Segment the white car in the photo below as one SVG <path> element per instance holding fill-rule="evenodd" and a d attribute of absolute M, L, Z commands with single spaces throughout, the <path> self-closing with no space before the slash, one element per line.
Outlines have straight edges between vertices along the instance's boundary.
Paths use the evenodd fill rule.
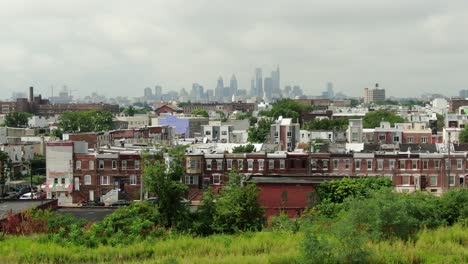
<path fill-rule="evenodd" d="M 19 199 L 36 199 L 36 194 L 34 193 L 28 192 L 30 193 L 26 193 L 22 195 Z"/>

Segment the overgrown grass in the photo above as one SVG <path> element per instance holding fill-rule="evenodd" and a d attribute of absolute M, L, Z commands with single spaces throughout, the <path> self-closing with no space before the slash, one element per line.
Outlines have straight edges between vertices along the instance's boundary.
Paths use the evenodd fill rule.
<path fill-rule="evenodd" d="M 301 263 L 301 246 L 304 236 L 302 232 L 295 233 L 263 231 L 265 232 L 247 233 L 239 235 L 214 235 L 207 237 L 175 236 L 170 235 L 163 239 L 152 239 L 123 246 L 99 246 L 92 248 L 70 244 L 64 245 L 48 241 L 46 235 L 22 236 L 7 236 L 0 240 L 0 249 L 1 263 L 149 263 L 293 263 Z M 417 234 L 415 240 L 404 241 L 399 239 L 368 243 L 369 252 L 368 263 L 468 263 L 468 231 L 466 226 L 457 224 L 450 227 L 443 227 L 433 230 L 423 230 Z"/>

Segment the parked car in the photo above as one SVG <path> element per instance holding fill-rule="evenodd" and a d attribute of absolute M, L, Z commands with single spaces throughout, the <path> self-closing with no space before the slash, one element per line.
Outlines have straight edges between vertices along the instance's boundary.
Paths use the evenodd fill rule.
<path fill-rule="evenodd" d="M 157 204 L 158 200 L 158 197 L 150 197 L 146 200 L 149 202 L 155 204 Z"/>
<path fill-rule="evenodd" d="M 111 206 L 126 206 L 130 205 L 130 202 L 126 200 L 119 200 L 111 204 Z"/>
<path fill-rule="evenodd" d="M 11 192 L 4 193 L 2 198 L 5 199 L 18 199 L 20 197 L 19 193 L 14 191 L 9 191 Z"/>
<path fill-rule="evenodd" d="M 26 193 L 31 192 L 31 188 L 35 193 L 37 191 L 37 187 L 36 186 L 30 187 L 32 186 L 25 186 L 19 189 L 19 194 L 22 195 Z"/>
<path fill-rule="evenodd" d="M 83 203 L 83 206 L 104 206 L 104 203 L 100 201 L 90 201 Z"/>
<path fill-rule="evenodd" d="M 34 193 L 28 192 L 30 193 L 26 193 L 22 195 L 21 195 L 19 199 L 25 200 L 26 199 L 36 199 L 36 194 Z"/>

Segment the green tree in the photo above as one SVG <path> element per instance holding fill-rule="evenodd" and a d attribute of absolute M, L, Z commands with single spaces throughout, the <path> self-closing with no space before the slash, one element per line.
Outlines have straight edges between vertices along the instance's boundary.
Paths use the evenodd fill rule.
<path fill-rule="evenodd" d="M 269 116 L 276 119 L 280 116 L 287 118 L 292 118 L 294 122 L 299 122 L 301 114 L 307 111 L 312 110 L 312 107 L 299 103 L 292 99 L 283 99 L 273 104 L 271 111 L 262 111 L 259 115 Z"/>
<path fill-rule="evenodd" d="M 459 134 L 459 142 L 462 143 L 468 143 L 468 127 L 465 127 Z"/>
<path fill-rule="evenodd" d="M 180 227 L 186 222 L 188 215 L 188 209 L 183 200 L 185 195 L 188 190 L 187 186 L 180 182 L 181 179 L 184 174 L 184 169 L 182 166 L 182 160 L 183 154 L 176 150 L 170 153 L 171 159 L 170 165 L 166 167 L 165 163 L 159 160 L 150 159 L 146 153 L 144 158 L 145 162 L 143 171 L 145 187 L 149 192 L 154 194 L 158 197 L 157 204 L 161 217 L 161 224 L 167 227 Z"/>
<path fill-rule="evenodd" d="M 8 127 L 27 127 L 28 125 L 28 120 L 31 116 L 32 118 L 32 114 L 23 112 L 12 112 L 14 113 L 10 113 L 5 116 L 5 125 Z"/>
<path fill-rule="evenodd" d="M 98 110 L 87 110 L 89 111 L 70 112 L 66 112 L 62 114 L 59 118 L 59 128 L 65 133 L 88 132 L 94 132 L 112 130 L 114 127 L 113 119 L 113 115 L 111 112 Z"/>
<path fill-rule="evenodd" d="M 207 110 L 198 108 L 196 110 L 195 108 L 192 112 L 193 115 L 197 115 L 205 117 L 209 117 L 209 114 Z"/>
<path fill-rule="evenodd" d="M 391 112 L 384 110 L 376 110 L 378 111 L 374 111 L 368 112 L 365 116 L 363 120 L 363 124 L 364 128 L 373 128 L 378 127 L 380 126 L 380 122 L 383 121 L 390 122 L 392 126 L 396 123 L 401 123 L 405 121 L 402 117 L 395 114 Z"/>
<path fill-rule="evenodd" d="M 249 142 L 258 143 L 264 143 L 267 139 L 270 133 L 272 121 L 270 120 L 272 119 L 264 118 L 262 119 L 261 119 L 257 122 L 256 126 L 252 126 L 249 128 L 248 135 L 248 140 Z"/>
<path fill-rule="evenodd" d="M 213 227 L 213 221 L 216 210 L 216 203 L 217 195 L 215 195 L 211 187 L 203 193 L 201 204 L 199 208 L 195 214 L 195 220 L 193 224 L 192 229 L 195 234 L 202 235 L 204 236 L 213 234 L 215 231 Z"/>
<path fill-rule="evenodd" d="M 7 172 L 9 168 L 10 164 L 9 165 L 10 162 L 9 157 L 7 153 L 0 150 L 0 197 L 3 197 L 4 192 L 4 188 L 7 178 Z"/>
<path fill-rule="evenodd" d="M 443 129 L 443 128 L 445 125 L 445 119 L 444 115 L 438 114 L 438 113 L 436 114 L 437 120 L 437 128 L 439 129 Z"/>
<path fill-rule="evenodd" d="M 251 153 L 256 151 L 254 150 L 256 150 L 254 145 L 249 143 L 250 144 L 245 145 L 241 145 L 237 146 L 232 149 L 232 153 Z"/>
<path fill-rule="evenodd" d="M 228 233 L 235 233 L 240 231 L 257 230 L 261 228 L 264 211 L 259 202 L 259 190 L 255 184 L 251 183 L 244 185 L 243 180 L 244 176 L 233 170 L 229 175 L 229 180 L 226 185 L 226 187 L 220 190 L 215 209 L 215 213 L 213 219 L 213 227 L 217 232 Z"/>
<path fill-rule="evenodd" d="M 123 111 L 126 116 L 134 116 L 136 112 L 135 108 L 132 106 L 128 106 L 130 107 L 125 108 Z"/>
<path fill-rule="evenodd" d="M 348 119 L 342 118 L 338 118 L 340 119 L 315 119 L 311 122 L 304 125 L 304 129 L 309 130 L 343 130 L 347 129 L 349 123 Z"/>

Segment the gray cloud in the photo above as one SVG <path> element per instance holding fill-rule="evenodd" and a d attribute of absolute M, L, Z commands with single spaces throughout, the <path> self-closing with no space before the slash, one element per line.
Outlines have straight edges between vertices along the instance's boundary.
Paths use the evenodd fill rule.
<path fill-rule="evenodd" d="M 468 41 L 466 34 L 468 3 L 462 0 L 447 1 L 413 0 L 376 1 L 372 0 L 286 1 L 223 1 L 207 0 L 185 1 L 180 0 L 162 1 L 50 1 L 0 1 L 0 97 L 6 98 L 14 91 L 24 91 L 32 84 L 45 95 L 49 95 L 51 85 L 58 86 L 65 84 L 82 96 L 94 91 L 111 95 L 124 95 L 135 96 L 141 94 L 144 87 L 162 83 L 164 90 L 189 88 L 192 82 L 198 82 L 209 88 L 213 88 L 219 75 L 229 78 L 232 73 L 236 74 L 242 88 L 248 88 L 255 67 L 262 66 L 267 73 L 279 63 L 282 71 L 282 84 L 295 83 L 302 85 L 309 94 L 318 94 L 328 80 L 334 82 L 337 90 L 342 90 L 349 94 L 358 95 L 363 88 L 377 81 L 388 89 L 388 94 L 395 96 L 417 96 L 423 91 L 438 92 L 449 95 L 466 86 L 465 70 L 468 63 L 468 53 L 465 48 Z"/>

